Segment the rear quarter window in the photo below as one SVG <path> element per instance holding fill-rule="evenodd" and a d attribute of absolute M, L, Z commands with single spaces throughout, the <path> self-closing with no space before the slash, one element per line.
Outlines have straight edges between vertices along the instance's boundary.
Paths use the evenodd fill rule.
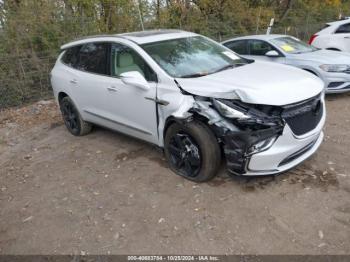
<path fill-rule="evenodd" d="M 69 49 L 65 50 L 62 58 L 61 61 L 65 64 L 74 68 L 78 61 L 78 53 L 81 48 L 81 46 L 74 46 L 76 47 L 67 48 Z"/>
<path fill-rule="evenodd" d="M 339 27 L 336 31 L 335 33 L 337 34 L 346 33 L 350 33 L 350 23 L 346 24 L 344 24 Z"/>

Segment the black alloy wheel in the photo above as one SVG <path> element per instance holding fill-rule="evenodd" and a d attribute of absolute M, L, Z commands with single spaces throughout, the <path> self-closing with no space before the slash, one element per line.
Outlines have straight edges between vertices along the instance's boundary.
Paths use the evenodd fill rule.
<path fill-rule="evenodd" d="M 61 109 L 64 121 L 66 126 L 72 134 L 73 133 L 77 133 L 79 132 L 78 117 L 79 117 L 76 110 L 75 109 L 71 103 L 64 103 L 61 105 Z"/>
<path fill-rule="evenodd" d="M 91 132 L 92 128 L 92 124 L 83 120 L 72 100 L 67 96 L 60 100 L 60 108 L 64 122 L 67 128 L 70 133 L 76 136 L 82 136 L 87 134 Z"/>
<path fill-rule="evenodd" d="M 179 171 L 183 176 L 188 177 L 196 177 L 199 173 L 201 166 L 201 157 L 198 146 L 191 136 L 182 132 L 173 135 L 170 141 L 169 146 L 168 146 L 170 154 L 170 158 L 172 163 Z"/>
<path fill-rule="evenodd" d="M 164 140 L 164 146 L 165 156 L 171 169 L 178 175 L 195 182 L 204 182 L 213 178 L 217 173 L 221 164 L 221 150 L 217 138 L 209 127 L 204 123 L 195 120 L 193 121 L 183 123 L 179 122 L 172 123 L 166 130 Z"/>

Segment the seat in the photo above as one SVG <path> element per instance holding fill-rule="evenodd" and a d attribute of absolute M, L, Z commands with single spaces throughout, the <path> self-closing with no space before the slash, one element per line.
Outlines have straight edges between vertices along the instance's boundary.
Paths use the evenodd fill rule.
<path fill-rule="evenodd" d="M 141 69 L 137 64 L 135 64 L 133 57 L 130 53 L 120 53 L 122 54 L 118 54 L 117 58 L 116 75 L 119 75 L 126 72 L 135 71 L 139 72 L 140 74 L 144 76 L 144 72 Z"/>

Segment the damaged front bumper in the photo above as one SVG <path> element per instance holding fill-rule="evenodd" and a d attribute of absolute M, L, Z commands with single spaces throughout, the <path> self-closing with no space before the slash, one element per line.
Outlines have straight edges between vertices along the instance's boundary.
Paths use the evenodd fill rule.
<path fill-rule="evenodd" d="M 238 175 L 253 176 L 278 174 L 286 171 L 301 163 L 315 153 L 319 147 L 323 139 L 323 132 L 319 131 L 312 135 L 301 139 L 295 137 L 288 125 L 286 125 L 282 135 L 277 138 L 273 145 L 266 149 L 251 155 L 245 153 L 237 144 L 238 139 L 237 134 L 234 134 L 225 136 L 225 142 L 224 150 L 226 158 L 228 170 L 233 173 Z"/>
<path fill-rule="evenodd" d="M 224 146 L 224 151 L 227 163 L 228 170 L 236 175 L 253 176 L 269 175 L 281 173 L 287 171 L 304 161 L 316 152 L 323 140 L 324 135 L 322 131 L 327 114 L 323 113 L 322 118 L 314 129 L 307 133 L 301 136 L 296 136 L 288 124 L 285 124 L 281 133 L 275 129 L 267 129 L 248 133 L 232 132 L 228 132 L 223 136 Z M 249 152 L 249 148 L 258 142 L 255 141 L 260 141 L 261 147 L 254 152 Z M 325 112 L 324 103 L 323 105 L 323 112 Z M 267 141 L 265 144 L 261 143 Z"/>
<path fill-rule="evenodd" d="M 197 98 L 193 106 L 188 112 L 194 117 L 197 114 L 206 119 L 222 146 L 226 160 L 228 170 L 236 175 L 253 176 L 278 174 L 286 171 L 299 164 L 315 153 L 322 141 L 324 136 L 322 131 L 326 117 L 324 94 L 320 94 L 312 98 L 293 104 L 287 105 L 282 107 L 251 105 L 241 103 L 236 101 L 234 105 L 226 101 L 227 105 L 242 111 L 241 118 L 229 118 L 222 115 L 228 112 L 221 112 L 217 107 L 216 103 L 209 100 Z M 230 112 L 234 117 L 238 114 L 234 111 Z"/>

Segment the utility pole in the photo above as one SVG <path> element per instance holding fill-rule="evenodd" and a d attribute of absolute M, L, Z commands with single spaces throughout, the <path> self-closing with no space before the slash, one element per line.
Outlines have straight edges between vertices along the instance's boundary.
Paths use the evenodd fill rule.
<path fill-rule="evenodd" d="M 256 30 L 256 34 L 258 34 L 259 30 L 260 19 L 261 15 L 262 8 L 260 5 L 259 12 L 257 20 Z"/>
<path fill-rule="evenodd" d="M 266 33 L 268 35 L 270 35 L 272 28 L 274 24 L 274 20 L 276 19 L 272 18 L 270 21 L 270 23 Z"/>
<path fill-rule="evenodd" d="M 141 11 L 141 6 L 140 8 L 141 4 L 140 0 L 138 0 L 137 3 L 139 17 L 142 30 L 143 31 L 144 31 L 144 27 Z"/>

